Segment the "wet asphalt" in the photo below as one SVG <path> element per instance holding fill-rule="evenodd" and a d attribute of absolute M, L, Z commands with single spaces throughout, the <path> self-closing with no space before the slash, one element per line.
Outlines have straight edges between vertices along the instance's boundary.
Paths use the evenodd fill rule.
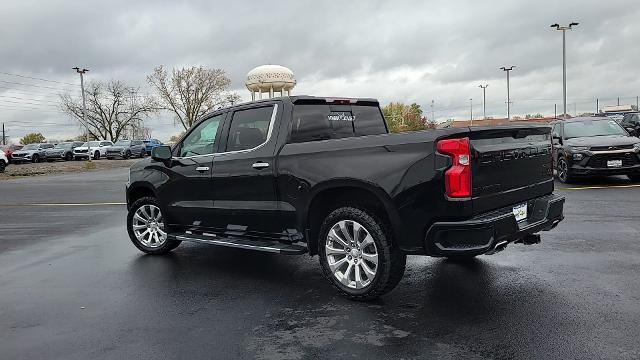
<path fill-rule="evenodd" d="M 340 298 L 323 277 L 316 257 L 279 255 L 184 243 L 169 256 L 144 256 L 129 242 L 125 228 L 126 207 L 112 203 L 124 202 L 125 169 L 0 181 L 0 359 L 263 359 L 352 358 L 385 359 L 439 358 L 450 359 L 640 359 L 640 186 L 557 191 L 567 197 L 564 222 L 552 232 L 543 233 L 541 245 L 510 245 L 505 251 L 466 263 L 423 257 L 409 257 L 405 277 L 395 290 L 374 303 L 359 303 Z M 597 179 L 573 186 L 631 185 L 625 178 Z M 57 203 L 94 204 L 98 205 L 66 206 L 41 205 Z"/>

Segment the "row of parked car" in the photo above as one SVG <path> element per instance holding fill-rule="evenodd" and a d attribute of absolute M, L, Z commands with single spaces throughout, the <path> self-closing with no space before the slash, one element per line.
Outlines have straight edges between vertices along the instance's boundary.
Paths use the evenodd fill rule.
<path fill-rule="evenodd" d="M 113 159 L 119 158 L 124 159 L 135 157 L 143 157 L 151 154 L 151 150 L 155 147 L 163 144 L 158 139 L 149 139 L 147 140 L 120 140 L 115 143 L 110 141 L 68 142 L 64 142 L 56 144 L 46 143 L 34 143 L 23 146 L 17 145 L 7 145 L 0 147 L 4 154 L 8 163 L 18 164 L 20 163 L 31 162 L 35 163 L 43 161 L 52 162 L 58 160 L 80 160 L 89 158 L 98 160 L 102 158 Z"/>

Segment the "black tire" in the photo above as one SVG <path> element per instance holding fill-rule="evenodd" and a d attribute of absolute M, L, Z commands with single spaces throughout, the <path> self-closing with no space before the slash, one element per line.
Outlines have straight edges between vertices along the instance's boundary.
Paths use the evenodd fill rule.
<path fill-rule="evenodd" d="M 324 220 L 321 226 L 318 239 L 318 251 L 323 272 L 328 281 L 341 293 L 349 299 L 360 301 L 371 301 L 391 291 L 403 277 L 406 263 L 406 255 L 392 246 L 392 233 L 389 226 L 367 210 L 353 207 L 341 207 L 331 212 Z M 334 275 L 329 266 L 327 258 L 325 245 L 328 234 L 332 227 L 342 220 L 349 220 L 358 222 L 368 231 L 374 241 L 378 254 L 378 262 L 373 280 L 366 287 L 359 289 L 351 288 L 341 283 Z"/>
<path fill-rule="evenodd" d="M 144 150 L 142 150 L 140 154 L 140 158 L 144 158 L 146 154 L 146 151 Z"/>
<path fill-rule="evenodd" d="M 38 154 L 34 154 L 32 157 L 32 163 L 37 163 L 41 160 L 40 159 Z"/>
<path fill-rule="evenodd" d="M 4 172 L 6 168 L 7 165 L 4 160 L 0 160 L 0 173 Z"/>
<path fill-rule="evenodd" d="M 560 182 L 565 183 L 569 183 L 573 181 L 573 177 L 572 177 L 570 169 L 566 161 L 563 157 L 559 157 L 557 165 L 557 176 Z"/>
<path fill-rule="evenodd" d="M 94 154 L 93 159 L 95 160 L 99 160 L 101 155 L 100 156 L 100 152 L 98 151 L 94 152 Z"/>
<path fill-rule="evenodd" d="M 53 159 L 47 159 L 46 161 L 50 163 L 54 161 Z"/>
<path fill-rule="evenodd" d="M 124 155 L 123 158 L 125 159 L 129 159 L 131 156 L 131 152 L 128 150 L 127 150 Z"/>
<path fill-rule="evenodd" d="M 107 157 L 107 160 L 112 160 L 115 158 L 111 157 Z"/>
<path fill-rule="evenodd" d="M 160 247 L 153 248 L 146 246 L 137 239 L 133 231 L 133 218 L 137 210 L 144 205 L 152 205 L 160 208 L 160 205 L 154 197 L 144 197 L 135 201 L 130 208 L 127 217 L 127 230 L 131 241 L 139 250 L 145 253 L 155 255 L 163 255 L 168 253 L 180 245 L 181 241 L 168 239 Z M 165 228 L 165 232 L 169 230 Z"/>
<path fill-rule="evenodd" d="M 74 158 L 73 154 L 69 153 L 68 152 L 65 156 L 64 160 L 66 161 L 70 161 L 74 159 Z"/>

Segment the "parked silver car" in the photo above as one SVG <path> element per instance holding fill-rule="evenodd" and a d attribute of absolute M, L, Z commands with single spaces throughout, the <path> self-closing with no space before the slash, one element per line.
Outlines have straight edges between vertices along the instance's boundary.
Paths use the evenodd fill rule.
<path fill-rule="evenodd" d="M 118 140 L 114 145 L 107 148 L 106 151 L 106 155 L 107 159 L 121 158 L 126 159 L 133 157 L 144 157 L 146 153 L 145 145 L 142 140 Z"/>
<path fill-rule="evenodd" d="M 53 148 L 46 150 L 46 161 L 51 162 L 57 160 L 64 160 L 68 161 L 74 159 L 73 150 L 77 147 L 83 145 L 83 142 L 67 142 L 59 143 Z"/>
<path fill-rule="evenodd" d="M 46 159 L 46 149 L 51 149 L 55 146 L 53 144 L 43 143 L 34 143 L 26 145 L 20 150 L 13 152 L 12 157 L 12 162 L 16 164 L 23 162 L 31 162 L 36 163 Z"/>

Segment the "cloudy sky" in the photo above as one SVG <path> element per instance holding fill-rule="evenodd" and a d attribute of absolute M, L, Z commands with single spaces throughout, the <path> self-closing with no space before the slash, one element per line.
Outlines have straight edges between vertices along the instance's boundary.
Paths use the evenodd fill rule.
<path fill-rule="evenodd" d="M 634 104 L 640 92 L 640 9 L 636 0 L 586 1 L 582 0 L 492 1 L 308 1 L 297 0 L 261 1 L 59 1 L 3 0 L 0 7 L 0 116 L 12 138 L 18 138 L 31 131 L 41 131 L 47 138 L 63 138 L 80 134 L 77 123 L 59 111 L 56 95 L 63 91 L 80 91 L 73 85 L 80 81 L 71 67 L 80 66 L 90 69 L 88 79 L 119 79 L 140 87 L 143 92 L 151 91 L 144 78 L 157 66 L 176 67 L 198 65 L 226 70 L 235 90 L 245 99 L 250 99 L 244 84 L 245 73 L 257 65 L 272 63 L 290 67 L 298 78 L 297 94 L 378 98 L 383 104 L 391 101 L 418 102 L 428 113 L 433 99 L 436 119 L 468 119 L 472 97 L 475 116 L 482 116 L 482 91 L 477 85 L 487 84 L 487 116 L 506 117 L 506 81 L 501 66 L 516 65 L 511 77 L 512 114 L 536 113 L 553 114 L 555 103 L 561 112 L 562 100 L 561 33 L 548 27 L 553 23 L 580 22 L 579 26 L 568 34 L 568 111 L 581 113 L 595 110 L 597 97 L 602 104 Z M 170 114 L 159 114 L 147 120 L 155 136 L 164 141 L 181 129 L 173 126 Z M 58 81 L 48 82 L 15 75 Z"/>

